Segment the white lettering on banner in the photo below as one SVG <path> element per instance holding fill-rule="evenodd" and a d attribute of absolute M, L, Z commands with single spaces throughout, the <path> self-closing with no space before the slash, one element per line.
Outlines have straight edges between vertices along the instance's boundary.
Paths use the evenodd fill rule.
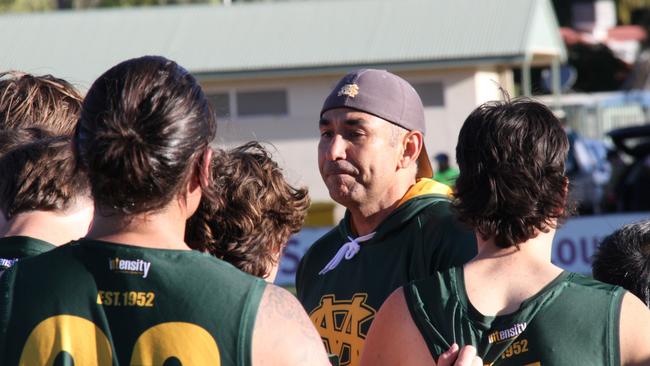
<path fill-rule="evenodd" d="M 602 239 L 623 225 L 650 218 L 650 212 L 640 212 L 640 213 L 587 216 L 571 218 L 557 231 L 553 243 L 552 262 L 566 270 L 586 274 L 591 274 L 591 258 Z M 314 242 L 331 229 L 331 227 L 323 227 L 315 228 L 305 228 L 290 239 L 281 259 L 278 274 L 275 284 L 285 286 L 293 286 L 295 282 L 295 277 L 300 259 Z"/>
<path fill-rule="evenodd" d="M 569 219 L 556 233 L 553 244 L 552 257 L 552 262 L 563 269 L 584 274 L 591 274 L 591 270 L 592 256 L 603 238 L 610 234 L 617 229 L 626 224 L 650 218 L 650 213 L 617 214 L 590 216 L 577 217 Z"/>
<path fill-rule="evenodd" d="M 565 237 L 555 242 L 554 259 L 559 266 L 568 266 L 578 261 L 585 263 L 591 266 L 592 261 L 591 257 L 597 248 L 602 238 L 597 236 L 591 237 L 583 237 L 577 238 L 578 242 L 574 242 L 573 239 Z"/>

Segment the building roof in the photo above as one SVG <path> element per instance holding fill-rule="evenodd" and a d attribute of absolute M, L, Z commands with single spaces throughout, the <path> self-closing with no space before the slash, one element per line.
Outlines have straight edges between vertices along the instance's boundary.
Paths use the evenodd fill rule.
<path fill-rule="evenodd" d="M 317 70 L 346 70 L 353 66 L 370 65 L 389 67 L 443 67 L 482 63 L 521 63 L 524 58 L 534 61 L 548 62 L 548 57 L 567 57 L 553 10 L 548 0 L 465 0 L 443 1 L 421 0 L 322 0 L 249 3 L 237 3 L 230 6 L 216 5 L 196 5 L 107 9 L 0 15 L 0 69 L 18 69 L 39 74 L 49 73 L 78 82 L 88 84 L 111 65 L 128 58 L 149 54 L 163 55 L 176 61 L 195 74 L 245 77 L 260 73 L 313 72 Z"/>

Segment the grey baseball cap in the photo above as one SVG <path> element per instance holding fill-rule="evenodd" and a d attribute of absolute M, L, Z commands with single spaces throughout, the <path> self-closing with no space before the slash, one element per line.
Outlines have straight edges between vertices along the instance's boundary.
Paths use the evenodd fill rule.
<path fill-rule="evenodd" d="M 360 69 L 347 74 L 340 80 L 326 99 L 320 113 L 321 117 L 326 111 L 337 108 L 349 108 L 374 115 L 410 131 L 415 130 L 426 134 L 424 111 L 422 101 L 413 87 L 405 80 L 385 70 L 371 69 Z M 417 177 L 431 178 L 433 174 L 432 167 L 424 143 L 418 159 L 418 168 Z"/>

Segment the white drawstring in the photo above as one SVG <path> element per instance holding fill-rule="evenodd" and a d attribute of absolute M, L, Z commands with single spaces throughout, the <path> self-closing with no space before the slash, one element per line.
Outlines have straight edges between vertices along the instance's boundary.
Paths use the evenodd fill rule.
<path fill-rule="evenodd" d="M 377 232 L 372 232 L 372 233 L 359 237 L 355 239 L 349 236 L 347 237 L 349 241 L 342 245 L 342 246 L 335 255 L 319 273 L 319 275 L 323 275 L 328 272 L 336 268 L 341 261 L 345 258 L 347 260 L 351 259 L 357 254 L 360 249 L 360 243 L 372 239 Z"/>

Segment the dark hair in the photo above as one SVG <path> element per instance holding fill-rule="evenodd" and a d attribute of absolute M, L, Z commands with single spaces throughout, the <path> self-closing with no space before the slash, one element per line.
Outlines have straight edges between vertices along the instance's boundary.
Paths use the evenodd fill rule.
<path fill-rule="evenodd" d="M 108 70 L 94 82 L 87 94 L 75 135 L 76 145 L 82 166 L 87 170 L 96 207 L 103 213 L 119 213 L 127 216 L 161 209 L 175 197 L 199 169 L 201 156 L 215 136 L 216 124 L 208 102 L 198 82 L 184 69 L 174 62 L 158 56 L 146 56 L 125 61 Z"/>
<path fill-rule="evenodd" d="M 606 237 L 602 242 L 594 255 L 592 267 L 593 277 L 600 281 L 621 286 L 628 290 L 641 299 L 646 305 L 650 305 L 650 219 L 626 225 Z"/>
<path fill-rule="evenodd" d="M 0 130 L 19 128 L 38 127 L 59 134 L 69 135 L 73 132 L 81 110 L 82 97 L 72 85 L 63 79 L 56 78 L 51 75 L 36 76 L 18 71 L 0 72 Z"/>
<path fill-rule="evenodd" d="M 461 129 L 456 151 L 460 174 L 456 181 L 454 205 L 459 215 L 459 219 L 469 225 L 485 239 L 493 238 L 497 246 L 505 248 L 517 245 L 536 236 L 539 231 L 546 232 L 565 216 L 567 180 L 564 174 L 564 164 L 569 146 L 566 135 L 560 123 L 549 108 L 539 103 L 524 99 L 510 101 L 492 102 L 481 105 L 468 116 Z"/>
<path fill-rule="evenodd" d="M 52 135 L 48 132 L 39 128 L 19 128 L 15 129 L 0 130 L 0 157 L 13 149 L 25 144 L 30 143 L 36 140 L 47 137 L 52 137 Z"/>
<path fill-rule="evenodd" d="M 58 137 L 48 137 L 25 143 L 6 152 L 0 159 L 0 186 L 0 206 L 6 218 L 10 219 L 18 214 L 31 211 L 64 211 L 71 207 L 78 199 L 89 197 L 89 187 L 86 177 L 77 171 L 71 147 L 71 138 L 64 136 Z"/>
<path fill-rule="evenodd" d="M 250 142 L 229 151 L 216 151 L 212 163 L 212 175 L 216 200 L 203 196 L 199 209 L 189 220 L 186 233 L 186 241 L 192 248 L 205 250 L 250 274 L 261 277 L 267 275 L 291 234 L 300 231 L 310 202 L 306 188 L 294 188 L 285 181 L 281 170 L 264 147 L 255 142 Z"/>

